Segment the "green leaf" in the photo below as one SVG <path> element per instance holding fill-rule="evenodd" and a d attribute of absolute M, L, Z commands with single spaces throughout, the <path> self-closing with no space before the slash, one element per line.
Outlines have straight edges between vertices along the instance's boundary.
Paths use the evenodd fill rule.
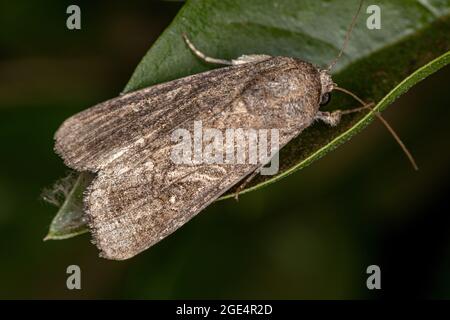
<path fill-rule="evenodd" d="M 360 1 L 278 0 L 217 0 L 187 1 L 171 24 L 158 39 L 139 64 L 124 91 L 128 92 L 217 67 L 205 64 L 191 54 L 180 37 L 183 32 L 187 33 L 195 45 L 210 56 L 227 59 L 235 58 L 243 54 L 261 53 L 297 57 L 320 66 L 326 66 L 337 55 L 348 27 Z M 368 101 L 379 101 L 374 109 L 381 111 L 414 85 L 449 63 L 450 35 L 450 0 L 385 0 L 376 2 L 381 7 L 382 27 L 379 31 L 366 29 L 367 14 L 363 11 L 354 30 L 347 50 L 335 69 L 334 79 L 339 85 L 352 91 Z M 256 178 L 243 193 L 268 185 L 310 164 L 349 139 L 371 122 L 373 114 L 345 116 L 339 126 L 334 129 L 318 123 L 309 128 L 280 151 L 280 173 L 273 177 L 261 176 Z M 84 228 L 82 216 L 81 196 L 91 175 L 82 172 L 73 190 L 53 220 L 47 239 L 60 239 L 78 235 Z M 336 94 L 330 109 L 354 106 L 354 101 Z"/>
<path fill-rule="evenodd" d="M 83 209 L 83 195 L 84 191 L 91 182 L 95 175 L 88 173 L 80 173 L 74 182 L 71 190 L 67 195 L 67 196 L 54 219 L 52 221 L 47 235 L 43 240 L 61 240 L 85 233 L 88 231 L 86 227 L 86 220 Z"/>

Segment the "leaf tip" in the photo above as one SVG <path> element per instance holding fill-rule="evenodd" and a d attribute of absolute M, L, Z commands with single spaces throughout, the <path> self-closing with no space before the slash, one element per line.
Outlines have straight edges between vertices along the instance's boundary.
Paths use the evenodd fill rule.
<path fill-rule="evenodd" d="M 42 241 L 44 241 L 44 242 L 49 240 L 53 240 L 53 238 L 51 234 L 52 233 L 48 233 L 43 239 Z"/>

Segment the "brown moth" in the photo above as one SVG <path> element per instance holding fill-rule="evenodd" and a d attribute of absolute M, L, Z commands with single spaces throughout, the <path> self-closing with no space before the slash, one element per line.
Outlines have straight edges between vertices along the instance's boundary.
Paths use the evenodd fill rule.
<path fill-rule="evenodd" d="M 170 136 L 174 129 L 182 127 L 191 130 L 195 121 L 202 121 L 203 126 L 223 130 L 227 128 L 249 128 L 254 129 L 275 128 L 279 130 L 279 143 L 280 149 L 318 119 L 332 125 L 338 124 L 342 114 L 359 111 L 363 108 L 346 111 L 323 112 L 319 110 L 320 105 L 327 102 L 330 92 L 339 88 L 332 80 L 329 71 L 337 60 L 326 70 L 322 70 L 309 63 L 296 58 L 262 55 L 251 55 L 228 61 L 207 57 L 195 48 L 185 36 L 186 44 L 199 57 L 208 62 L 230 65 L 225 67 L 161 84 L 123 95 L 99 104 L 75 115 L 65 121 L 55 134 L 55 150 L 63 158 L 66 165 L 78 171 L 89 171 L 97 174 L 84 196 L 85 210 L 93 240 L 104 258 L 119 260 L 128 259 L 150 247 L 176 230 L 228 190 L 248 176 L 253 176 L 261 168 L 260 164 L 239 164 L 233 165 L 200 163 L 193 165 L 175 164 L 170 160 L 173 143 Z M 355 15 L 350 30 L 357 20 Z"/>

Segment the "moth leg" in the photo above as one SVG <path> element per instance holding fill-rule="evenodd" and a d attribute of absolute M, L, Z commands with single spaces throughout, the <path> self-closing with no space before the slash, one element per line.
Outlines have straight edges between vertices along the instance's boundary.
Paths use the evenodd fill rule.
<path fill-rule="evenodd" d="M 374 104 L 373 102 L 362 107 L 352 109 L 344 110 L 336 110 L 332 112 L 328 112 L 320 111 L 316 114 L 315 119 L 316 120 L 320 120 L 333 127 L 339 124 L 340 120 L 342 116 L 343 115 L 360 112 L 361 111 L 369 109 L 369 111 Z"/>
<path fill-rule="evenodd" d="M 253 179 L 254 178 L 260 173 L 261 169 L 262 168 L 258 168 L 249 175 L 247 177 L 237 188 L 234 194 L 234 197 L 237 202 L 239 199 L 239 195 L 240 193 Z"/>
<path fill-rule="evenodd" d="M 270 59 L 272 57 L 268 55 L 262 55 L 257 54 L 251 55 L 243 55 L 237 58 L 230 61 L 228 60 L 213 58 L 208 56 L 195 47 L 189 39 L 186 34 L 183 34 L 184 41 L 185 41 L 191 51 L 199 58 L 208 63 L 228 65 L 240 65 L 253 62 L 258 62 Z"/>
<path fill-rule="evenodd" d="M 243 55 L 237 58 L 232 60 L 232 65 L 239 65 L 254 62 L 259 62 L 267 60 L 273 57 L 269 55 L 259 54 L 253 54 L 251 55 Z"/>
<path fill-rule="evenodd" d="M 204 61 L 208 63 L 217 64 L 229 65 L 233 65 L 233 62 L 231 61 L 220 59 L 210 57 L 206 55 L 195 47 L 191 41 L 189 39 L 186 34 L 182 34 L 184 40 L 188 46 L 191 51 L 199 58 Z"/>
<path fill-rule="evenodd" d="M 333 112 L 328 112 L 320 111 L 316 114 L 315 119 L 315 120 L 319 120 L 324 122 L 329 125 L 333 127 L 339 124 L 341 117 L 342 114 L 340 110 L 337 110 Z"/>

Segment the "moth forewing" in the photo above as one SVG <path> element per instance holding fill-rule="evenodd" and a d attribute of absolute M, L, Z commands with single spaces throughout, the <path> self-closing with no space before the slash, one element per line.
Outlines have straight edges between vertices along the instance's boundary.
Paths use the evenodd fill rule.
<path fill-rule="evenodd" d="M 318 110 L 321 93 L 320 72 L 310 64 L 297 59 L 284 57 L 274 57 L 263 61 L 251 62 L 214 70 L 137 91 L 105 102 L 84 111 L 67 120 L 56 134 L 56 149 L 70 168 L 96 172 L 97 176 L 87 190 L 84 200 L 90 228 L 94 241 L 105 258 L 121 260 L 129 258 L 153 245 L 180 227 L 221 195 L 260 167 L 259 163 L 230 164 L 222 163 L 177 164 L 171 161 L 172 131 L 181 128 L 194 132 L 194 123 L 200 121 L 204 127 L 213 128 L 223 131 L 230 128 L 247 130 L 279 129 L 280 149 L 312 123 Z M 207 142 L 202 142 L 202 147 L 206 147 Z"/>

